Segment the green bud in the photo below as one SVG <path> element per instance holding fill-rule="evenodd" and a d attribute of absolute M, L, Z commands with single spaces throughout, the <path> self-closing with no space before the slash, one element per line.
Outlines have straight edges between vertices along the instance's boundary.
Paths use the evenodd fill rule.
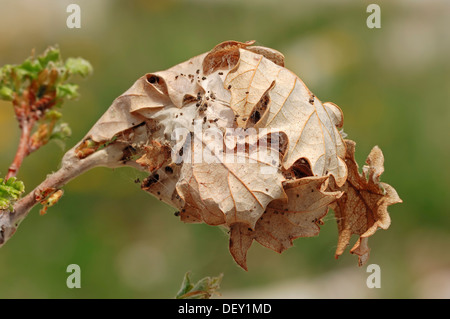
<path fill-rule="evenodd" d="M 186 294 L 191 290 L 192 290 L 193 286 L 189 278 L 190 272 L 186 272 L 181 286 L 176 296 L 176 299 L 178 299 L 185 295 Z"/>
<path fill-rule="evenodd" d="M 66 98 L 70 99 L 75 98 L 78 96 L 77 88 L 78 90 L 78 85 L 74 84 L 59 84 L 56 89 L 57 93 L 56 93 L 58 98 Z"/>
<path fill-rule="evenodd" d="M 6 86 L 0 86 L 0 99 L 9 101 L 13 100 L 14 96 L 13 95 L 14 91 L 10 88 Z"/>
<path fill-rule="evenodd" d="M 70 137 L 72 133 L 72 132 L 68 124 L 66 123 L 62 123 L 58 125 L 54 128 L 54 129 L 51 136 L 50 135 L 50 139 L 63 140 L 64 140 Z"/>
<path fill-rule="evenodd" d="M 45 118 L 49 120 L 55 120 L 55 121 L 61 118 L 62 117 L 62 113 L 58 111 L 50 109 L 45 114 Z"/>
<path fill-rule="evenodd" d="M 93 72 L 93 68 L 91 64 L 86 60 L 82 58 L 68 58 L 65 64 L 66 69 L 68 70 L 69 74 L 73 75 L 76 74 L 80 75 L 83 77 L 85 77 Z"/>
<path fill-rule="evenodd" d="M 189 278 L 189 272 L 185 274 L 185 276 L 182 285 L 175 298 L 178 299 L 208 299 L 219 290 L 221 281 L 223 276 L 223 273 L 216 277 L 206 277 L 199 280 L 196 284 L 192 284 Z"/>
<path fill-rule="evenodd" d="M 25 188 L 23 182 L 16 179 L 18 178 L 15 177 L 11 177 L 6 181 L 5 185 L 11 187 L 15 190 L 15 192 L 19 194 L 25 191 Z"/>
<path fill-rule="evenodd" d="M 0 193 L 0 209 L 6 209 L 11 206 L 10 203 L 9 199 L 5 198 L 2 197 Z"/>
<path fill-rule="evenodd" d="M 46 68 L 50 61 L 55 63 L 59 61 L 61 57 L 60 56 L 60 50 L 57 48 L 53 47 L 49 47 L 42 55 L 38 57 L 38 60 L 42 68 Z"/>
<path fill-rule="evenodd" d="M 10 208 L 25 190 L 24 185 L 22 181 L 18 181 L 15 177 L 11 177 L 6 181 L 0 178 L 0 209 L 5 209 Z"/>
<path fill-rule="evenodd" d="M 0 68 L 0 84 L 5 81 L 6 82 L 8 82 L 10 79 L 11 81 L 11 74 L 13 67 L 12 65 L 8 64 L 7 64 Z"/>
<path fill-rule="evenodd" d="M 20 77 L 28 76 L 32 78 L 37 78 L 38 74 L 43 70 L 43 68 L 39 62 L 35 60 L 31 60 L 30 58 L 26 60 L 20 65 L 15 68 L 17 73 Z"/>

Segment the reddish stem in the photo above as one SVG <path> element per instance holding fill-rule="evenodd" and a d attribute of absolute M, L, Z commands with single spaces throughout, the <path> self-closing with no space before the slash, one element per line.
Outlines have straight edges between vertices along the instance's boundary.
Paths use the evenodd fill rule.
<path fill-rule="evenodd" d="M 5 179 L 8 179 L 16 176 L 22 164 L 24 158 L 30 154 L 29 144 L 31 132 L 35 121 L 33 120 L 27 120 L 25 119 L 20 121 L 21 127 L 21 135 L 18 147 L 13 161 L 9 168 L 8 172 Z"/>

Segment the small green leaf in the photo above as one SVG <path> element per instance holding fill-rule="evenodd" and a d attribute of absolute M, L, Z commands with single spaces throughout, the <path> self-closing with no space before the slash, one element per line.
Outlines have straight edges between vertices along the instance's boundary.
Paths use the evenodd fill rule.
<path fill-rule="evenodd" d="M 24 192 L 25 188 L 23 183 L 22 181 L 18 181 L 16 177 L 11 177 L 6 181 L 5 185 L 13 188 L 17 193 L 21 193 Z"/>
<path fill-rule="evenodd" d="M 79 85 L 67 83 L 69 84 L 61 84 L 57 86 L 56 90 L 57 94 L 56 92 L 58 98 L 65 98 L 72 99 L 78 97 L 78 91 L 77 93 L 78 86 Z"/>
<path fill-rule="evenodd" d="M 9 101 L 13 100 L 13 95 L 14 91 L 10 88 L 6 86 L 0 86 L 0 99 Z"/>
<path fill-rule="evenodd" d="M 0 194 L 0 209 L 8 209 L 6 208 L 10 207 L 9 200 L 5 198 L 3 198 Z"/>
<path fill-rule="evenodd" d="M 25 187 L 22 181 L 18 181 L 15 177 L 11 177 L 6 181 L 0 177 L 0 209 L 5 209 L 10 208 L 25 190 Z"/>
<path fill-rule="evenodd" d="M 42 68 L 46 68 L 49 63 L 51 62 L 55 62 L 55 63 L 59 61 L 61 57 L 60 54 L 60 50 L 57 48 L 53 47 L 49 47 L 42 55 L 38 57 L 38 60 Z"/>
<path fill-rule="evenodd" d="M 216 277 L 205 277 L 198 281 L 195 285 L 191 284 L 189 277 L 189 273 L 190 272 L 186 273 L 181 287 L 179 291 L 176 296 L 176 299 L 208 299 L 219 290 L 221 281 L 223 277 L 223 273 Z"/>
<path fill-rule="evenodd" d="M 72 133 L 72 132 L 68 124 L 66 123 L 62 123 L 58 125 L 54 128 L 54 129 L 51 136 L 50 135 L 50 139 L 63 140 L 64 140 L 70 137 Z"/>
<path fill-rule="evenodd" d="M 28 76 L 32 78 L 37 78 L 38 75 L 43 68 L 39 62 L 35 60 L 27 59 L 20 65 L 15 68 L 16 71 L 19 76 L 22 77 Z"/>
<path fill-rule="evenodd" d="M 91 64 L 86 60 L 82 58 L 68 58 L 65 64 L 66 69 L 68 70 L 69 74 L 73 75 L 76 74 L 80 75 L 83 77 L 85 77 L 93 72 L 93 68 Z"/>
<path fill-rule="evenodd" d="M 55 121 L 61 118 L 62 117 L 62 113 L 58 111 L 50 109 L 45 114 L 45 119 L 52 121 L 52 120 Z"/>
<path fill-rule="evenodd" d="M 12 73 L 13 66 L 9 64 L 7 64 L 0 68 L 0 83 L 9 82 L 11 75 L 11 71 Z"/>
<path fill-rule="evenodd" d="M 193 286 L 190 281 L 190 277 L 189 279 L 190 272 L 186 272 L 186 273 L 184 276 L 182 284 L 176 296 L 176 299 L 178 299 L 190 291 L 193 287 Z"/>

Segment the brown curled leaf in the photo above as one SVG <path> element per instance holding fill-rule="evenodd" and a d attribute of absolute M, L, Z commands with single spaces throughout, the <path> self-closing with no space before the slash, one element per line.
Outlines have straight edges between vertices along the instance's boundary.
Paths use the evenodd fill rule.
<path fill-rule="evenodd" d="M 339 237 L 336 252 L 336 258 L 342 254 L 349 243 L 352 235 L 355 234 L 359 236 L 358 240 L 351 250 L 351 253 L 358 255 L 359 259 L 359 266 L 363 265 L 368 260 L 370 249 L 368 246 L 368 237 L 372 236 L 378 228 L 385 229 L 389 227 L 391 222 L 387 207 L 394 204 L 402 202 L 394 188 L 387 184 L 379 181 L 380 176 L 384 170 L 384 159 L 383 154 L 377 146 L 374 147 L 367 158 L 366 162 L 369 166 L 364 166 L 362 175 L 359 173 L 359 169 L 354 157 L 355 153 L 355 142 L 350 140 L 345 140 L 347 151 L 345 161 L 348 168 L 348 178 L 345 184 L 339 188 L 333 187 L 344 192 L 344 195 L 332 205 L 338 224 Z"/>
<path fill-rule="evenodd" d="M 285 197 L 282 184 L 283 176 L 277 165 L 280 155 L 280 149 L 273 150 L 267 146 L 267 139 L 265 134 L 256 141 L 264 140 L 264 147 L 256 147 L 246 144 L 240 150 L 237 145 L 235 150 L 229 154 L 220 153 L 221 140 L 210 140 L 205 136 L 201 142 L 194 139 L 191 145 L 190 154 L 201 154 L 205 157 L 198 163 L 194 157 L 186 158 L 180 178 L 177 188 L 178 193 L 191 208 L 185 207 L 186 211 L 195 207 L 204 221 L 211 225 L 242 223 L 253 228 L 267 206 L 274 199 Z"/>
<path fill-rule="evenodd" d="M 239 59 L 239 49 L 252 45 L 256 41 L 248 41 L 244 43 L 236 41 L 226 41 L 214 47 L 205 57 L 202 65 L 203 73 L 207 75 L 216 71 L 219 69 L 225 69 L 227 70 L 233 68 L 237 63 Z"/>
<path fill-rule="evenodd" d="M 242 223 L 234 224 L 230 227 L 230 251 L 235 260 L 242 268 L 246 269 L 246 254 L 253 240 L 258 241 L 261 245 L 280 253 L 292 246 L 294 239 L 301 237 L 310 237 L 318 235 L 320 229 L 319 226 L 322 222 L 322 218 L 327 214 L 329 205 L 342 195 L 341 191 L 333 192 L 325 191 L 327 184 L 328 177 L 308 177 L 288 182 L 285 185 L 285 191 L 287 196 L 287 200 L 279 199 L 273 201 L 268 205 L 266 210 L 257 222 L 254 230 Z"/>
<path fill-rule="evenodd" d="M 282 67 L 284 67 L 284 55 L 280 52 L 276 50 L 270 48 L 259 46 L 247 46 L 249 47 L 245 47 L 245 49 L 257 54 L 263 55 L 265 58 Z"/>
<path fill-rule="evenodd" d="M 342 125 L 343 120 L 342 111 L 333 103 L 322 103 L 314 96 L 300 79 L 288 70 L 259 55 L 247 50 L 240 49 L 240 62 L 228 73 L 223 85 L 231 92 L 230 106 L 237 115 L 237 126 L 246 128 L 251 124 L 253 112 L 262 99 L 267 96 L 268 110 L 264 117 L 263 124 L 257 126 L 280 130 L 287 134 L 289 141 L 289 151 L 283 163 L 283 168 L 288 169 L 300 158 L 308 158 L 313 174 L 317 176 L 334 175 L 337 185 L 341 185 L 346 181 L 347 170 L 343 159 L 345 155 L 345 147 L 341 136 L 338 130 Z"/>
<path fill-rule="evenodd" d="M 242 268 L 247 271 L 247 252 L 251 245 L 254 239 L 252 232 L 254 231 L 245 224 L 241 223 L 236 223 L 230 226 L 230 232 L 229 249 L 232 256 L 238 265 Z"/>

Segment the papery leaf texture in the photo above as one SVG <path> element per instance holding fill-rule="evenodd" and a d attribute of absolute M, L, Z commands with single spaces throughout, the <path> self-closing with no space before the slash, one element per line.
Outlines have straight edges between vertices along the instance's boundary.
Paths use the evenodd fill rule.
<path fill-rule="evenodd" d="M 335 103 L 320 101 L 293 72 L 284 67 L 284 56 L 276 50 L 254 45 L 254 41 L 243 42 L 225 41 L 209 51 L 164 71 L 149 73 L 140 78 L 123 94 L 116 99 L 76 148 L 81 159 L 108 145 L 121 145 L 123 154 L 118 165 L 129 165 L 150 173 L 140 187 L 178 210 L 176 214 L 185 223 L 203 223 L 226 228 L 230 236 L 230 252 L 240 267 L 247 269 L 246 253 L 253 241 L 280 253 L 291 246 L 295 238 L 317 236 L 324 217 L 332 206 L 335 210 L 339 233 L 337 256 L 342 253 L 352 234 L 361 236 L 353 250 L 364 263 L 368 255 L 367 239 L 378 227 L 387 228 L 390 221 L 385 207 L 400 201 L 393 187 L 378 181 L 383 168 L 383 158 L 380 148 L 374 148 L 368 159 L 367 177 L 360 175 L 354 157 L 354 143 L 343 139 L 340 132 L 343 126 L 343 113 Z"/>

